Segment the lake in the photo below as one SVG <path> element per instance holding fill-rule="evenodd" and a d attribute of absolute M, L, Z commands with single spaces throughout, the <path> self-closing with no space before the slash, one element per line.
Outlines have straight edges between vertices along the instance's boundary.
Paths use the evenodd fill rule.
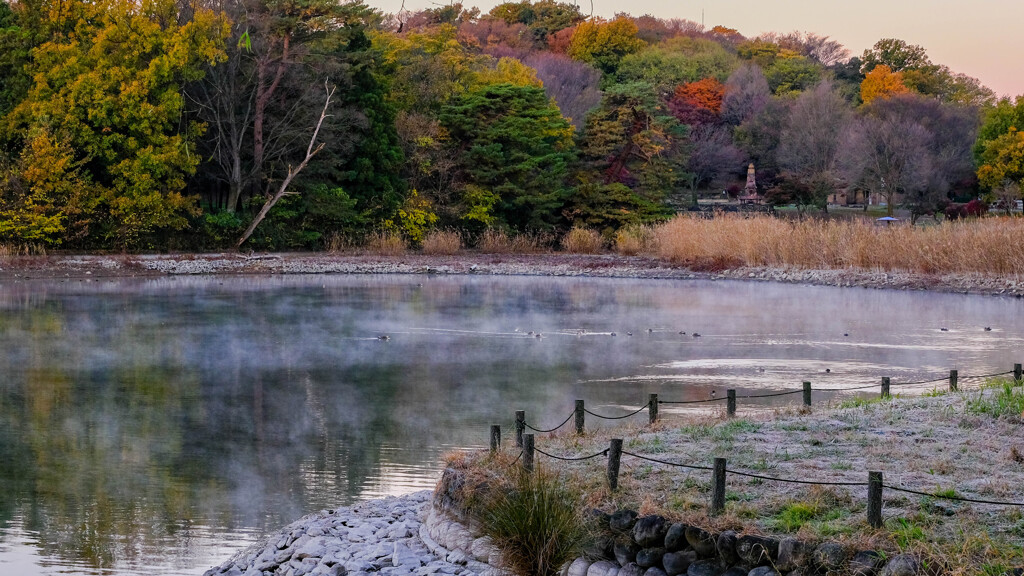
<path fill-rule="evenodd" d="M 1024 301 L 992 297 L 704 280 L 620 280 L 573 278 L 461 276 L 290 276 L 286 275 L 6 282 L 0 294 L 0 574 L 199 574 L 259 537 L 308 513 L 361 500 L 433 487 L 445 451 L 485 446 L 490 423 L 501 423 L 506 441 L 512 437 L 513 410 L 524 409 L 531 424 L 550 427 L 565 419 L 578 397 L 599 414 L 618 415 L 639 407 L 651 392 L 666 400 L 705 399 L 734 387 L 742 394 L 788 390 L 812 380 L 816 402 L 829 400 L 828 389 L 875 383 L 889 375 L 894 383 L 944 377 L 952 367 L 965 376 L 1009 370 L 1024 354 Z M 740 411 L 800 402 L 798 395 L 741 403 Z M 666 419 L 683 407 L 662 406 Z"/>

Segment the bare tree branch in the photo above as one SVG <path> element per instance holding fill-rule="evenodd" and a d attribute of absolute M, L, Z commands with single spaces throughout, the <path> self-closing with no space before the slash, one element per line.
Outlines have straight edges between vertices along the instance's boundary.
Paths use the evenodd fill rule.
<path fill-rule="evenodd" d="M 235 248 L 239 249 L 249 238 L 276 203 L 285 196 L 294 192 L 288 192 L 288 187 L 292 181 L 307 165 L 312 158 L 324 148 L 325 143 L 316 143 L 319 132 L 324 121 L 328 116 L 327 112 L 336 87 L 328 87 L 325 81 L 326 98 L 324 106 L 309 142 L 306 155 L 296 169 L 289 165 L 287 175 L 278 190 L 273 196 L 269 197 L 260 211 L 241 237 L 236 243 Z"/>

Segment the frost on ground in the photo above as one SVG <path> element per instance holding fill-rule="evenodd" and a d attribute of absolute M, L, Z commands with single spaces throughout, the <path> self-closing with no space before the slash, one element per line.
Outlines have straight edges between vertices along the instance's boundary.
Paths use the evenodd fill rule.
<path fill-rule="evenodd" d="M 663 412 L 656 425 L 603 429 L 577 437 L 567 425 L 564 432 L 536 436 L 536 447 L 549 454 L 568 457 L 593 454 L 609 447 L 610 437 L 623 438 L 623 451 L 671 463 L 711 467 L 715 457 L 726 457 L 728 469 L 764 477 L 831 483 L 867 483 L 869 471 L 883 471 L 884 485 L 933 494 L 927 497 L 886 488 L 883 492 L 884 528 L 875 530 L 867 524 L 867 486 L 801 485 L 728 473 L 725 514 L 708 517 L 713 472 L 667 465 L 623 454 L 617 493 L 607 491 L 605 458 L 576 462 L 557 461 L 538 453 L 538 465 L 563 472 L 586 493 L 587 504 L 609 512 L 629 507 L 642 515 L 657 514 L 716 532 L 727 530 L 782 536 L 789 535 L 812 541 L 832 540 L 861 549 L 878 549 L 891 554 L 911 552 L 942 561 L 954 573 L 969 573 L 985 565 L 1021 565 L 1024 561 L 1024 507 L 971 503 L 941 498 L 945 496 L 1024 504 L 1024 389 L 1008 380 L 991 382 L 985 390 L 930 393 L 921 397 L 884 399 L 862 396 L 829 406 L 743 414 L 731 419 L 722 414 L 689 415 Z M 505 448 L 510 463 L 519 449 Z"/>

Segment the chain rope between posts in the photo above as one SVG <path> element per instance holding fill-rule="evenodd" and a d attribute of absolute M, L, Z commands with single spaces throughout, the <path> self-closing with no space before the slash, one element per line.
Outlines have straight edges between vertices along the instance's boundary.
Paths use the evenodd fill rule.
<path fill-rule="evenodd" d="M 869 482 L 836 482 L 814 481 L 789 479 L 783 478 L 766 476 L 729 469 L 725 469 L 727 473 L 764 480 L 775 481 L 789 483 L 828 486 L 867 486 Z"/>
<path fill-rule="evenodd" d="M 591 459 L 599 456 L 606 455 L 609 451 L 609 449 L 605 449 L 597 453 L 588 456 L 578 457 L 563 457 L 548 453 L 535 447 L 534 450 L 539 453 L 550 458 L 563 461 L 582 461 Z"/>
<path fill-rule="evenodd" d="M 716 398 L 707 399 L 699 400 L 677 401 L 659 400 L 658 401 L 659 404 L 694 404 L 716 402 L 728 399 L 726 397 L 720 397 Z"/>
<path fill-rule="evenodd" d="M 700 470 L 714 470 L 711 467 L 670 462 L 658 459 L 648 457 L 623 450 L 620 453 L 643 460 L 676 467 Z"/>
<path fill-rule="evenodd" d="M 627 418 L 637 414 L 641 412 L 649 407 L 648 405 L 644 405 L 638 409 L 628 414 L 620 416 L 613 417 L 600 415 L 590 411 L 589 409 L 584 408 L 584 412 L 590 415 L 601 419 L 610 420 L 617 420 Z"/>
<path fill-rule="evenodd" d="M 973 503 L 1008 506 L 1024 507 L 1024 503 L 1000 501 L 994 501 L 944 495 L 918 491 L 910 489 L 902 488 L 886 484 L 882 484 L 884 488 L 907 493 L 941 499 Z"/>
<path fill-rule="evenodd" d="M 573 412 L 559 425 L 551 429 L 543 430 L 535 428 L 524 421 L 523 422 L 524 426 L 535 432 L 540 433 L 548 433 L 553 432 L 559 429 L 566 424 L 572 419 L 576 412 Z"/>

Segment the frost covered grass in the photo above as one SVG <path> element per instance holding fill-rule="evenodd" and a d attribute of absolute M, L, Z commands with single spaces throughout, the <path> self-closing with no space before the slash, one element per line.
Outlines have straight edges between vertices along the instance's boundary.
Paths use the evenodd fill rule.
<path fill-rule="evenodd" d="M 556 462 L 538 454 L 538 462 L 566 475 L 582 495 L 583 504 L 608 511 L 627 508 L 701 526 L 711 531 L 731 530 L 780 536 L 791 535 L 810 541 L 835 541 L 855 549 L 875 549 L 890 554 L 912 552 L 948 574 L 1001 574 L 1003 570 L 1024 565 L 1024 508 L 954 501 L 942 496 L 1024 503 L 1024 388 L 1010 379 L 991 380 L 980 389 L 873 401 L 839 401 L 801 412 L 794 408 L 752 412 L 730 419 L 723 414 L 663 412 L 657 424 L 594 429 L 581 436 L 565 431 L 537 436 L 537 447 L 560 456 L 585 456 L 608 448 L 610 437 L 623 438 L 626 451 L 672 463 L 711 466 L 714 457 L 727 457 L 729 469 L 768 477 L 826 482 L 866 482 L 869 470 L 883 471 L 885 484 L 932 494 L 925 496 L 884 489 L 884 528 L 872 529 L 866 521 L 867 487 L 794 484 L 728 474 L 725 513 L 714 517 L 707 514 L 712 488 L 712 472 L 671 466 L 623 455 L 617 492 L 607 489 L 604 458 L 578 462 Z M 519 450 L 506 447 L 504 461 L 512 461 Z M 487 457 L 469 464 L 487 468 Z"/>

